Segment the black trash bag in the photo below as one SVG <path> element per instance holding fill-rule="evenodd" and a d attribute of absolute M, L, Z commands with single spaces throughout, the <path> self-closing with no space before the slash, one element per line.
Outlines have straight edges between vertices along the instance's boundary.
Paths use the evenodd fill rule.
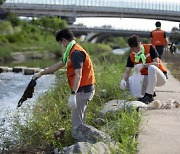
<path fill-rule="evenodd" d="M 36 80 L 32 79 L 29 83 L 25 90 L 23 95 L 19 101 L 17 107 L 20 107 L 21 106 L 23 102 L 27 100 L 27 98 L 32 98 L 34 92 L 34 88 L 36 85 Z"/>
<path fill-rule="evenodd" d="M 174 43 L 170 43 L 172 44 L 168 44 L 168 48 L 171 53 L 171 54 L 175 55 L 177 47 L 176 49 L 176 47 Z"/>

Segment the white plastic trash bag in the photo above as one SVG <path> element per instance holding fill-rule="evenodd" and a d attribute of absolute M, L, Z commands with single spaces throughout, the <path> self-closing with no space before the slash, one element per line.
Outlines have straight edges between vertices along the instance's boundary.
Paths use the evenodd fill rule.
<path fill-rule="evenodd" d="M 130 91 L 133 96 L 133 97 L 138 98 L 142 97 L 141 96 L 142 90 L 143 85 L 144 75 L 140 75 L 142 74 L 139 72 L 134 71 L 133 75 L 129 77 L 129 85 Z"/>

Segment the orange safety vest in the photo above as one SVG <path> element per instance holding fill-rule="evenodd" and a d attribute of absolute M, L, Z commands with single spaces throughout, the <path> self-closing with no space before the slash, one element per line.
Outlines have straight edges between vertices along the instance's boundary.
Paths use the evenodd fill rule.
<path fill-rule="evenodd" d="M 155 29 L 157 30 L 153 30 L 152 33 L 152 42 L 151 42 L 153 46 L 160 45 L 166 45 L 167 44 L 167 40 L 164 38 L 164 34 L 165 32 L 164 31 L 160 29 Z"/>
<path fill-rule="evenodd" d="M 85 53 L 86 57 L 84 62 L 83 63 L 82 76 L 80 84 L 79 88 L 80 87 L 82 87 L 94 84 L 95 83 L 95 79 L 93 67 L 91 60 L 89 56 L 86 52 L 79 44 L 75 44 L 72 48 L 70 52 L 70 54 L 68 58 L 67 71 L 67 75 L 69 84 L 72 90 L 74 84 L 75 74 L 75 70 L 72 64 L 71 57 L 73 52 L 76 51 L 81 51 Z"/>
<path fill-rule="evenodd" d="M 144 52 L 146 53 L 144 53 L 146 57 L 146 63 L 151 63 L 154 61 L 151 59 L 150 52 L 150 48 L 151 44 L 143 44 L 145 51 Z M 166 72 L 166 70 L 162 63 L 161 59 L 158 58 L 158 63 L 159 63 L 158 67 L 162 72 Z M 135 61 L 135 57 L 133 52 L 130 53 L 130 58 L 133 63 L 136 64 L 143 63 L 141 62 L 136 63 Z M 144 75 L 148 75 L 148 69 L 146 68 L 142 68 L 141 70 L 141 74 Z"/>

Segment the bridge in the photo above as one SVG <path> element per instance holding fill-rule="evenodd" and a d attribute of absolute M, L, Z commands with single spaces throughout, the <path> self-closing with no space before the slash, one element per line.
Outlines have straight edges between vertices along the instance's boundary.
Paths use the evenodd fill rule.
<path fill-rule="evenodd" d="M 6 0 L 6 2 L 0 7 L 6 11 L 10 11 L 20 16 L 36 17 L 43 16 L 58 16 L 72 24 L 76 18 L 81 17 L 106 17 L 127 18 L 136 18 L 149 19 L 164 20 L 171 21 L 180 22 L 180 1 L 173 2 L 168 2 L 164 1 L 164 2 L 145 0 L 89 0 Z"/>
<path fill-rule="evenodd" d="M 100 17 L 133 18 L 138 18 L 166 20 L 180 22 L 180 2 L 172 3 L 174 2 L 162 2 L 145 0 L 85 0 L 6 0 L 6 2 L 1 6 L 4 10 L 12 12 L 20 16 L 34 17 L 47 16 L 57 16 L 66 20 L 70 25 L 74 22 L 76 18 L 81 17 Z M 87 41 L 96 42 L 102 42 L 104 38 L 111 36 L 129 36 L 133 34 L 137 34 L 141 37 L 149 37 L 150 33 L 149 31 L 126 30 L 124 29 L 114 29 L 106 27 L 96 27 L 90 28 L 82 26 L 77 26 L 69 25 L 69 28 L 73 31 L 76 36 L 80 36 L 83 34 L 87 36 L 86 39 Z M 168 37 L 171 34 L 167 33 Z"/>
<path fill-rule="evenodd" d="M 72 30 L 75 36 L 79 36 L 84 35 L 86 36 L 85 40 L 91 42 L 101 43 L 105 38 L 112 36 L 121 36 L 128 37 L 132 35 L 139 35 L 141 37 L 147 37 L 147 39 L 150 35 L 150 31 L 135 30 L 121 29 L 113 29 L 110 27 L 88 27 L 81 25 L 83 26 L 73 25 L 69 25 L 68 28 Z M 166 32 L 167 36 L 170 36 L 170 33 Z"/>

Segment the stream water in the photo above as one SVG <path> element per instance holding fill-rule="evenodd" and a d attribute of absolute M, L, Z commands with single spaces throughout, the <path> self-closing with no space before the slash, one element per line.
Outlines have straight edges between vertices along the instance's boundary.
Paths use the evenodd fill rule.
<path fill-rule="evenodd" d="M 32 75 L 23 75 L 22 73 L 18 73 L 9 72 L 5 73 L 0 73 L 0 128 L 1 128 L 9 124 L 6 124 L 6 120 L 16 112 L 18 112 L 17 108 L 17 104 L 19 100 L 23 94 L 25 89 L 30 81 L 32 77 Z M 43 93 L 45 92 L 53 86 L 54 86 L 55 82 L 55 75 L 45 75 L 47 76 L 42 76 L 41 78 L 37 80 L 37 85 L 36 85 L 33 97 L 34 98 L 28 99 L 23 103 L 22 107 L 26 107 L 28 103 L 28 105 L 29 105 L 33 104 L 38 97 L 39 96 Z M 0 141 L 1 143 L 1 138 Z"/>

